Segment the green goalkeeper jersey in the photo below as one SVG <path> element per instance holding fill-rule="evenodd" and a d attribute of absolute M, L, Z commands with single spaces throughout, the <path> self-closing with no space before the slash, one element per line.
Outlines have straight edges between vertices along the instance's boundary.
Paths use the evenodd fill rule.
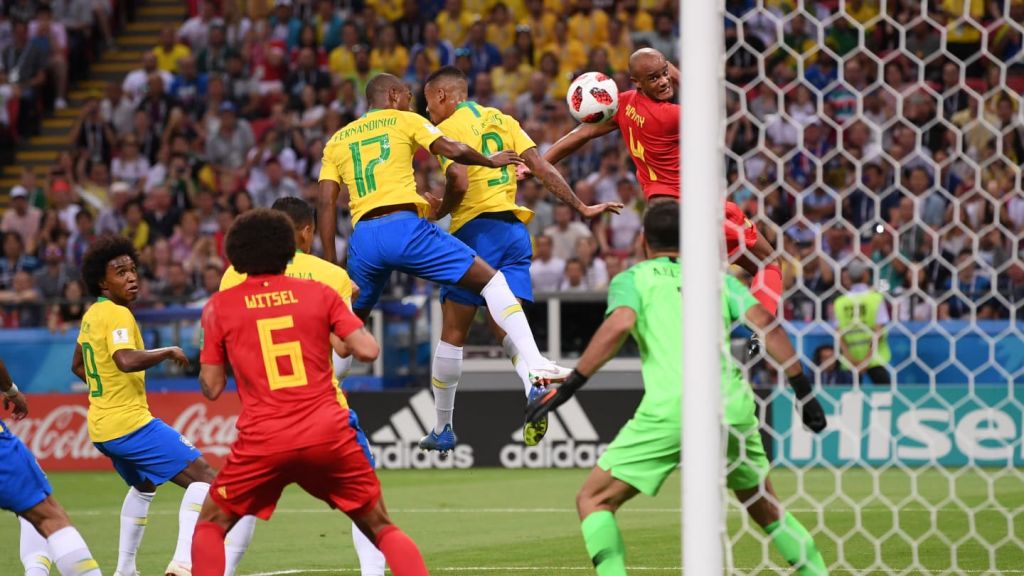
<path fill-rule="evenodd" d="M 639 263 L 616 276 L 609 286 L 607 314 L 620 307 L 628 307 L 636 313 L 637 319 L 631 334 L 639 345 L 645 393 L 634 417 L 646 422 L 676 426 L 681 424 L 682 339 L 681 288 L 680 266 L 677 258 L 662 257 Z M 725 424 L 737 425 L 753 423 L 755 404 L 753 393 L 730 354 L 723 354 L 721 390 Z M 742 320 L 746 311 L 758 302 L 747 288 L 736 278 L 726 275 L 722 287 L 723 335 L 727 337 L 735 323 Z"/>

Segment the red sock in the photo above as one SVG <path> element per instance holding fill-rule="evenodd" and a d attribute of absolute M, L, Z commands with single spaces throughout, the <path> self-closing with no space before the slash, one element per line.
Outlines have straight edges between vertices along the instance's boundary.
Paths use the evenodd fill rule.
<path fill-rule="evenodd" d="M 223 576 L 226 562 L 225 555 L 225 529 L 219 525 L 208 521 L 203 521 L 196 524 L 193 537 L 192 548 L 192 576 Z"/>
<path fill-rule="evenodd" d="M 752 293 L 757 299 L 772 315 L 776 314 L 782 293 L 782 274 L 779 265 L 775 264 L 770 264 L 760 269 L 760 270 L 754 277 L 752 285 Z"/>
<path fill-rule="evenodd" d="M 422 557 L 415 543 L 396 526 L 391 525 L 378 532 L 376 539 L 376 545 L 383 554 L 394 576 L 430 576 Z"/>

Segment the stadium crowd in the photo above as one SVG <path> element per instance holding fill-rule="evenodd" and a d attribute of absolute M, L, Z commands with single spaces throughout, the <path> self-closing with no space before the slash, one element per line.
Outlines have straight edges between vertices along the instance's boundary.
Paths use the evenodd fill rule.
<path fill-rule="evenodd" d="M 440 65 L 453 64 L 468 73 L 474 101 L 513 113 L 543 150 L 574 126 L 563 99 L 573 75 L 592 69 L 610 74 L 623 90 L 630 89 L 627 56 L 644 45 L 674 56 L 678 38 L 676 2 L 652 0 L 432 0 L 219 0 L 192 2 L 188 19 L 159 33 L 159 43 L 120 84 L 111 84 L 87 103 L 74 127 L 73 145 L 43 179 L 26 170 L 2 219 L 3 256 L 0 260 L 0 307 L 3 325 L 66 328 L 81 318 L 85 295 L 76 272 L 86 247 L 99 232 L 130 236 L 142 254 L 142 305 L 201 304 L 215 290 L 225 264 L 224 235 L 236 215 L 289 194 L 315 199 L 323 145 L 337 129 L 365 112 L 364 84 L 379 71 L 400 75 L 418 95 L 424 78 Z M 1024 77 L 1019 29 L 1024 3 L 969 1 L 973 24 L 951 17 L 952 1 L 938 2 L 922 19 L 920 2 L 891 1 L 882 15 L 875 0 L 848 0 L 844 16 L 835 1 L 804 2 L 799 14 L 790 0 L 727 1 L 729 179 L 731 196 L 782 252 L 787 291 L 785 313 L 791 319 L 829 319 L 829 301 L 840 293 L 841 268 L 858 250 L 871 260 L 898 319 L 962 317 L 1005 317 L 1024 296 L 1024 269 L 1017 258 L 1024 222 L 1019 166 L 1024 159 L 1024 136 L 1019 93 Z M 622 201 L 623 215 L 582 223 L 567 206 L 555 205 L 537 180 L 522 181 L 519 201 L 537 214 L 528 227 L 535 238 L 534 282 L 537 292 L 602 291 L 612 277 L 642 255 L 636 241 L 644 207 L 631 160 L 616 133 L 593 142 L 561 164 L 583 202 Z M 5 51 L 4 26 L 14 31 L 14 46 L 34 21 L 80 2 L 6 2 L 0 44 Z M 417 159 L 417 190 L 441 196 L 444 184 L 436 161 L 423 152 Z M 351 228 L 343 197 L 338 217 L 340 255 Z M 408 279 L 395 277 L 395 291 L 423 290 Z M 939 28 L 947 27 L 948 50 L 938 51 Z M 829 48 L 814 49 L 819 33 Z"/>

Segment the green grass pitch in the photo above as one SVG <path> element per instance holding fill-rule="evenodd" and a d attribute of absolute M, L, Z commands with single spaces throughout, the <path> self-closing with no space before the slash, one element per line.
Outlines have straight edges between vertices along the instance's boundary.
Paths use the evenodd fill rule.
<path fill-rule="evenodd" d="M 834 574 L 919 574 L 923 573 L 1024 574 L 1024 483 L 1021 470 L 891 470 L 881 473 L 854 469 L 840 472 L 823 470 L 773 472 L 773 481 L 790 510 L 811 529 Z M 455 471 L 383 471 L 381 475 L 386 501 L 396 522 L 419 543 L 433 574 L 480 574 L 490 576 L 592 574 L 579 532 L 573 497 L 587 472 L 583 470 L 507 470 L 479 469 Z M 240 574 L 358 575 L 348 520 L 295 488 L 287 490 L 271 523 L 259 523 L 252 545 L 240 568 Z M 676 473 L 657 498 L 638 497 L 620 512 L 619 517 L 633 573 L 649 575 L 680 574 L 680 512 L 679 479 Z M 114 473 L 51 473 L 56 497 L 65 505 L 105 571 L 112 575 L 116 560 L 119 509 L 126 489 Z M 152 506 L 150 521 L 140 552 L 139 567 L 144 576 L 160 575 L 174 548 L 181 489 L 170 485 L 161 488 Z M 730 498 L 728 520 L 730 539 L 729 574 L 785 574 L 774 554 Z M 17 574 L 17 523 L 10 517 L 0 525 L 0 573 Z M 911 539 L 920 542 L 917 557 L 912 552 Z M 808 498 L 796 496 L 798 483 Z"/>

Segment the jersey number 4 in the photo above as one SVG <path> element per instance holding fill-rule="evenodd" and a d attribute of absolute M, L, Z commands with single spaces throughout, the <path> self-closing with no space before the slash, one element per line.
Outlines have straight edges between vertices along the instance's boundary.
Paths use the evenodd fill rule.
<path fill-rule="evenodd" d="M 391 150 L 388 134 L 384 134 L 349 144 L 350 153 L 353 161 L 354 173 L 358 197 L 363 197 L 370 193 L 376 191 L 377 185 L 374 172 L 378 166 L 389 158 Z M 363 148 L 368 148 L 379 144 L 379 154 L 368 161 L 363 165 Z"/>
<path fill-rule="evenodd" d="M 257 320 L 257 329 L 268 382 L 270 390 L 303 386 L 308 383 L 303 361 L 301 345 L 300 341 L 294 341 L 275 343 L 273 339 L 273 332 L 294 327 L 293 315 L 277 317 Z M 286 358 L 291 368 L 291 374 L 283 375 L 278 367 L 278 359 Z"/>
<path fill-rule="evenodd" d="M 645 149 L 642 144 L 638 139 L 634 139 L 632 128 L 629 128 L 629 140 L 630 152 L 638 164 L 643 164 L 648 171 L 649 177 L 652 182 L 657 181 L 657 176 L 655 173 L 646 162 L 645 157 Z"/>

